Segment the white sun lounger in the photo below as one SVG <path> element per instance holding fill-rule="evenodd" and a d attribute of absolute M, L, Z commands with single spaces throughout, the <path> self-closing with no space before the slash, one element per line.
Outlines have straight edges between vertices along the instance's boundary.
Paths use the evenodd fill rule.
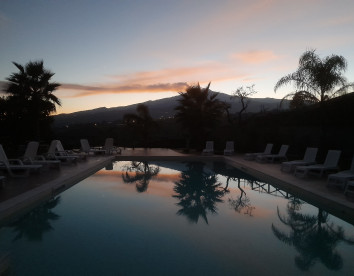
<path fill-rule="evenodd" d="M 318 148 L 312 148 L 308 147 L 305 152 L 303 160 L 296 160 L 284 162 L 281 165 L 281 171 L 286 172 L 293 172 L 297 166 L 306 166 L 315 164 L 316 157 L 318 150 Z"/>
<path fill-rule="evenodd" d="M 115 147 L 114 144 L 114 139 L 112 138 L 106 138 L 105 142 L 105 146 L 104 144 L 103 148 L 106 152 L 106 154 L 112 154 L 114 153 L 119 154 L 121 153 L 121 149 L 119 147 Z"/>
<path fill-rule="evenodd" d="M 353 180 L 354 180 L 354 157 L 353 157 L 351 165 L 351 168 L 348 170 L 341 171 L 337 173 L 333 174 L 329 174 L 328 177 L 327 182 L 327 186 L 333 186 L 331 185 L 340 186 L 344 189 L 346 189 L 347 182 Z"/>
<path fill-rule="evenodd" d="M 23 157 L 22 158 L 23 163 L 28 164 L 34 164 L 51 167 L 60 168 L 60 161 L 58 160 L 46 160 L 44 156 L 42 155 L 37 155 L 38 150 L 39 146 L 39 143 L 35 141 L 30 141 L 32 142 L 29 142 L 26 148 L 26 150 Z"/>
<path fill-rule="evenodd" d="M 47 153 L 47 158 L 53 160 L 59 160 L 62 162 L 71 163 L 76 162 L 78 158 L 77 156 L 69 155 L 63 148 L 60 141 L 58 140 L 52 140 Z M 60 149 L 62 150 L 58 150 L 58 147 Z"/>
<path fill-rule="evenodd" d="M 212 141 L 207 141 L 206 144 L 206 148 L 204 149 L 203 150 L 202 154 L 205 155 L 210 155 L 214 154 L 214 142 Z"/>
<path fill-rule="evenodd" d="M 226 145 L 224 152 L 224 155 L 230 155 L 234 154 L 234 142 L 232 141 L 228 141 L 227 140 Z"/>
<path fill-rule="evenodd" d="M 304 177 L 310 175 L 315 175 L 321 177 L 322 177 L 324 173 L 326 173 L 334 171 L 338 171 L 338 162 L 340 157 L 341 151 L 337 150 L 329 150 L 326 157 L 325 161 L 323 164 L 319 164 L 306 166 L 300 166 L 296 167 L 294 175 L 300 177 Z"/>
<path fill-rule="evenodd" d="M 18 159 L 8 159 L 4 150 L 1 144 L 0 145 L 0 169 L 5 170 L 9 173 L 10 176 L 15 177 L 19 177 L 28 176 L 29 172 L 32 171 L 39 171 L 42 167 L 42 165 L 29 165 L 23 164 L 22 160 Z"/>
<path fill-rule="evenodd" d="M 244 159 L 249 160 L 254 160 L 257 156 L 262 155 L 267 155 L 271 154 L 271 149 L 272 151 L 273 144 L 267 144 L 265 149 L 264 152 L 252 153 L 246 153 Z"/>
<path fill-rule="evenodd" d="M 274 163 L 276 161 L 280 161 L 287 160 L 286 154 L 288 150 L 289 146 L 287 145 L 282 145 L 280 149 L 278 154 L 265 154 L 257 155 L 256 160 L 262 162 L 270 162 Z"/>
<path fill-rule="evenodd" d="M 80 139 L 81 151 L 87 154 L 91 154 L 89 153 L 96 154 L 105 154 L 106 152 L 106 150 L 101 148 L 91 148 L 87 139 Z"/>

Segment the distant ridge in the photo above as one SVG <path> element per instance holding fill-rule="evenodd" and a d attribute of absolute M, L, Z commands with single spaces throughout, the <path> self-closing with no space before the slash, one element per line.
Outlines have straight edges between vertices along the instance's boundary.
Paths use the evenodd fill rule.
<path fill-rule="evenodd" d="M 108 108 L 102 107 L 90 110 L 82 111 L 66 114 L 61 114 L 53 116 L 54 118 L 54 127 L 61 127 L 67 125 L 92 123 L 111 122 L 121 120 L 126 113 L 136 113 L 137 104 L 125 106 Z M 155 119 L 173 117 L 175 113 L 174 108 L 177 106 L 180 95 L 152 101 L 143 102 L 143 104 L 147 105 L 150 111 L 151 116 Z M 258 112 L 262 110 L 269 110 L 278 109 L 281 99 L 267 98 L 251 98 L 247 112 Z M 217 99 L 231 104 L 231 114 L 241 109 L 241 104 L 236 101 L 235 99 L 231 100 L 230 95 L 222 93 L 218 93 Z"/>

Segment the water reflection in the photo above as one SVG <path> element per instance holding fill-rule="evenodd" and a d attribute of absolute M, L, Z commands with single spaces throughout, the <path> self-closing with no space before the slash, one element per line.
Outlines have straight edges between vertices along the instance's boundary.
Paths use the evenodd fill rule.
<path fill-rule="evenodd" d="M 232 197 L 228 198 L 228 202 L 232 209 L 239 213 L 243 212 L 247 215 L 252 216 L 252 211 L 256 208 L 251 205 L 250 198 L 245 191 L 241 186 L 241 182 L 251 185 L 255 180 L 251 176 L 247 175 L 236 169 L 227 165 L 226 163 L 220 162 L 216 162 L 214 165 L 214 171 L 221 175 L 226 176 L 226 184 L 224 188 L 225 194 L 230 192 L 229 188 L 229 184 L 231 180 L 237 182 L 237 186 L 240 191 L 240 195 L 237 195 L 235 199 Z"/>
<path fill-rule="evenodd" d="M 160 172 L 160 170 L 159 166 L 154 165 L 150 165 L 149 162 L 145 161 L 137 162 L 139 161 L 132 161 L 130 165 L 125 166 L 124 169 L 126 172 L 122 174 L 123 181 L 126 183 L 135 183 L 136 185 L 136 190 L 139 192 L 143 192 L 147 191 L 147 190 L 150 180 Z M 130 174 L 133 172 L 135 174 Z"/>
<path fill-rule="evenodd" d="M 181 207 L 176 214 L 186 216 L 190 222 L 197 223 L 200 217 L 208 224 L 207 213 L 217 213 L 216 203 L 223 202 L 222 198 L 225 193 L 220 184 L 215 173 L 209 173 L 204 170 L 204 164 L 200 162 L 192 162 L 186 164 L 187 170 L 181 172 L 181 179 L 175 183 L 174 189 L 173 189 L 176 194 L 172 196 L 180 201 L 176 205 Z"/>
<path fill-rule="evenodd" d="M 20 218 L 9 226 L 13 228 L 13 232 L 17 234 L 16 235 L 13 240 L 14 241 L 24 238 L 30 241 L 42 241 L 44 233 L 46 233 L 54 229 L 51 224 L 51 221 L 56 221 L 61 217 L 51 210 L 56 207 L 60 202 L 60 196 L 51 199 L 43 204 L 39 206 Z"/>
<path fill-rule="evenodd" d="M 328 213 L 319 208 L 317 215 L 300 214 L 301 207 L 301 201 L 297 200 L 291 200 L 287 205 L 287 215 L 282 215 L 277 207 L 278 218 L 284 225 L 290 228 L 290 232 L 287 233 L 281 230 L 272 224 L 272 231 L 277 238 L 284 243 L 294 247 L 298 251 L 299 255 L 295 257 L 295 265 L 303 271 L 308 271 L 311 267 L 315 265 L 317 260 L 324 264 L 329 270 L 338 270 L 342 268 L 343 264 L 343 260 L 341 256 L 336 250 L 337 245 L 342 241 L 352 245 L 354 244 L 354 240 L 347 238 L 342 227 L 334 225 L 329 219 Z"/>
<path fill-rule="evenodd" d="M 250 216 L 252 216 L 252 211 L 256 208 L 251 205 L 250 199 L 247 195 L 245 191 L 241 188 L 241 179 L 239 178 L 231 178 L 236 181 L 237 181 L 239 190 L 241 191 L 240 195 L 237 196 L 236 199 L 230 198 L 229 197 L 228 201 L 230 205 L 236 212 L 241 213 L 241 211 L 244 211 L 244 214 L 246 214 Z M 228 183 L 229 179 L 229 177 L 227 181 Z"/>

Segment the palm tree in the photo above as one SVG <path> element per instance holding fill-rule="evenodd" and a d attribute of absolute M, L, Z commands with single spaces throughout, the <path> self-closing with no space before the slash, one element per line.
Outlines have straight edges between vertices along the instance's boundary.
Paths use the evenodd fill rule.
<path fill-rule="evenodd" d="M 191 140 L 200 146 L 202 146 L 207 136 L 216 126 L 225 110 L 224 103 L 216 99 L 218 93 L 209 93 L 210 82 L 206 88 L 202 89 L 199 84 L 195 86 L 190 86 L 187 88 L 185 93 L 181 92 L 178 106 L 174 109 L 177 111 L 176 118 L 186 132 L 188 145 L 187 148 L 189 148 L 189 141 Z"/>
<path fill-rule="evenodd" d="M 56 105 L 61 105 L 60 100 L 52 93 L 61 85 L 54 82 L 50 82 L 50 79 L 55 75 L 50 71 L 45 69 L 42 61 L 30 61 L 24 66 L 23 66 L 15 62 L 12 63 L 18 68 L 19 72 L 13 73 L 6 79 L 9 82 L 5 92 L 10 95 L 7 98 L 8 104 L 13 112 L 13 107 L 16 107 L 15 113 L 17 118 L 22 119 L 26 118 L 35 130 L 36 139 L 39 139 L 40 135 L 40 124 L 44 122 L 47 123 L 49 115 L 56 112 Z"/>
<path fill-rule="evenodd" d="M 295 107 L 301 106 L 301 104 L 315 103 L 319 102 L 321 103 L 329 99 L 346 93 L 349 87 L 354 87 L 354 83 L 347 83 L 347 81 L 343 74 L 346 70 L 347 66 L 347 62 L 343 56 L 334 55 L 328 56 L 322 59 L 315 53 L 315 50 L 308 50 L 302 54 L 299 60 L 299 67 L 296 71 L 281 78 L 276 84 L 274 88 L 275 93 L 280 87 L 288 84 L 293 83 L 295 87 L 296 91 L 287 95 L 282 99 L 290 99 L 298 101 Z"/>
<path fill-rule="evenodd" d="M 137 113 L 137 114 L 132 113 L 126 114 L 124 115 L 123 119 L 126 125 L 133 127 L 137 132 L 139 132 L 142 138 L 144 146 L 147 147 L 148 144 L 149 134 L 152 128 L 156 126 L 156 124 L 150 114 L 149 110 L 147 106 L 143 104 L 138 104 L 136 109 Z"/>

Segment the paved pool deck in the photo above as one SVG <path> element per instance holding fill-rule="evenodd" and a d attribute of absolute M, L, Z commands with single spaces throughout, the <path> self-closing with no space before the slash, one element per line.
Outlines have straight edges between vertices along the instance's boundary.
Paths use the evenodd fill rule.
<path fill-rule="evenodd" d="M 280 189 L 282 189 L 293 195 L 301 198 L 306 201 L 310 201 L 314 204 L 339 217 L 354 225 L 354 200 L 345 196 L 342 190 L 326 187 L 326 179 L 308 178 L 298 178 L 289 173 L 283 173 L 280 169 L 280 164 L 259 163 L 254 161 L 244 160 L 242 155 L 226 156 L 219 155 L 205 156 L 198 154 L 185 154 L 169 149 L 142 149 L 123 149 L 121 155 L 97 155 L 88 157 L 85 161 L 81 161 L 76 164 L 70 165 L 62 165 L 60 169 L 49 169 L 37 174 L 32 174 L 28 177 L 24 178 L 13 178 L 6 176 L 4 186 L 0 191 L 0 224 L 15 214 L 20 213 L 46 199 L 50 198 L 63 191 L 104 167 L 109 165 L 116 160 L 132 160 L 189 161 L 210 160 L 225 161 L 229 164 L 265 182 L 268 182 Z"/>

